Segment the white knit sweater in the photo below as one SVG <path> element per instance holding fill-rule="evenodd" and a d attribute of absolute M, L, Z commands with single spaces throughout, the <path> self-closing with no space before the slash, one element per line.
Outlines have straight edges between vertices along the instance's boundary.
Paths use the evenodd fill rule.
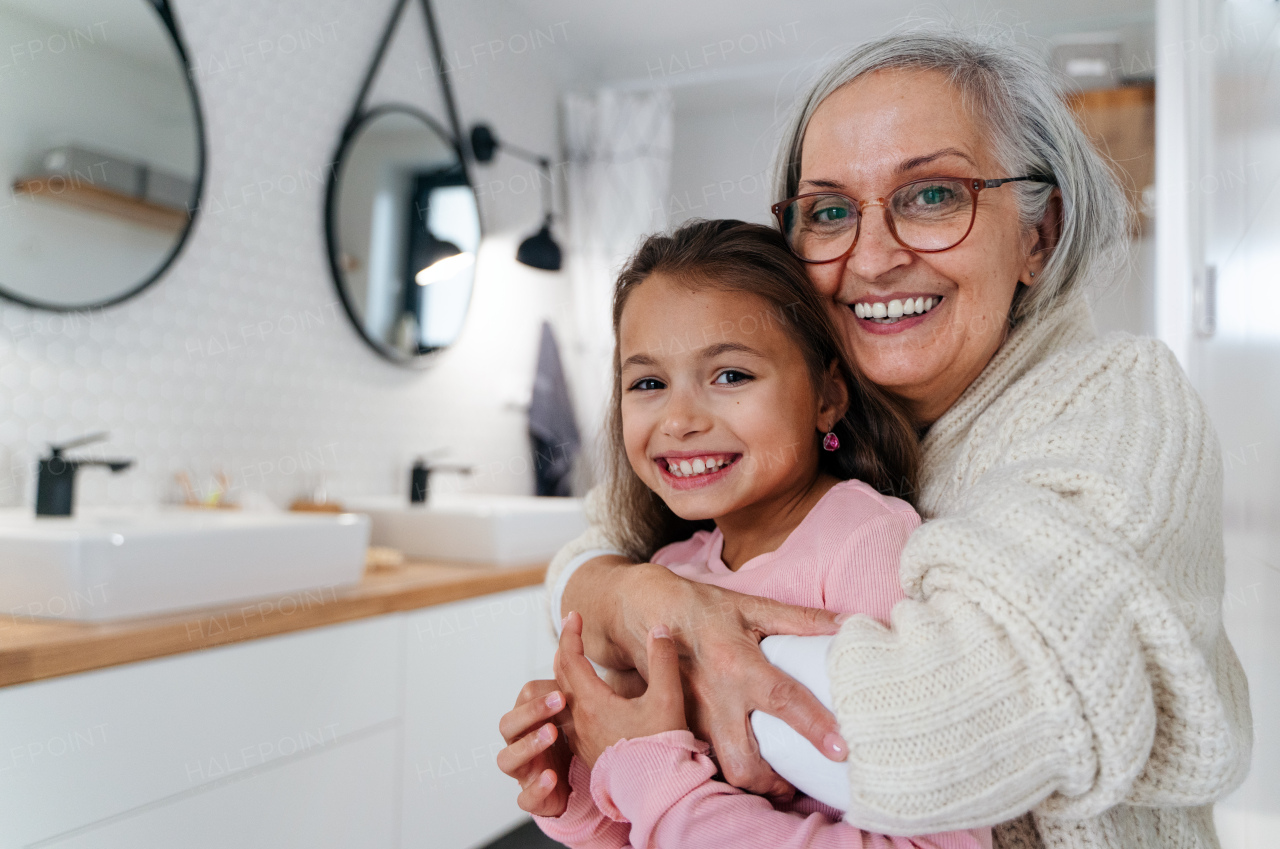
<path fill-rule="evenodd" d="M 1087 307 L 1075 298 L 1016 328 L 986 369 L 926 435 L 919 507 L 927 522 L 911 537 L 902 555 L 901 578 L 908 598 L 895 608 L 890 629 L 862 616 L 845 623 L 827 659 L 837 716 L 850 747 L 850 822 L 884 833 L 920 834 L 996 823 L 1001 847 L 1216 848 L 1210 804 L 1244 780 L 1252 739 L 1246 680 L 1220 622 L 1224 571 L 1221 522 L 1221 466 L 1217 441 L 1203 405 L 1164 344 L 1121 334 L 1096 339 Z M 547 577 L 551 587 L 569 559 L 589 549 L 610 548 L 606 516 L 558 554 Z"/>

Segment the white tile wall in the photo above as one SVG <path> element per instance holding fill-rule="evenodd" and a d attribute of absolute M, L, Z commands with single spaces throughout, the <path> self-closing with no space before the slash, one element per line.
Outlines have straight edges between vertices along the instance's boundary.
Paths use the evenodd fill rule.
<path fill-rule="evenodd" d="M 222 468 L 237 488 L 260 490 L 281 504 L 325 478 L 332 494 L 388 493 L 407 487 L 406 469 L 416 453 L 446 445 L 452 459 L 481 465 L 468 487 L 501 492 L 531 491 L 524 412 L 540 320 L 560 315 L 563 298 L 559 277 L 514 264 L 515 243 L 538 221 L 538 199 L 523 178 L 529 167 L 510 158 L 476 172 L 489 244 L 482 249 L 473 304 L 462 338 L 427 371 L 409 371 L 381 361 L 356 335 L 340 306 L 327 265 L 322 223 L 324 182 L 340 130 L 392 3 L 387 0 L 175 0 L 204 107 L 209 152 L 203 209 L 184 252 L 162 280 L 125 305 L 77 314 L 54 314 L 0 301 L 0 504 L 32 503 L 32 463 L 51 441 L 105 428 L 113 436 L 98 455 L 136 457 L 139 466 L 117 477 L 92 469 L 80 474 L 79 504 L 150 503 L 170 496 L 174 471 L 188 468 L 199 480 Z M 452 62 L 462 121 L 489 120 L 514 142 L 555 155 L 557 149 L 555 104 L 564 51 L 544 38 L 536 51 L 486 51 L 481 45 L 555 23 L 532 21 L 492 3 L 442 0 L 436 5 L 448 51 L 467 60 Z M 444 120 L 417 3 L 412 3 L 375 91 L 375 102 L 394 99 L 418 104 Z"/>

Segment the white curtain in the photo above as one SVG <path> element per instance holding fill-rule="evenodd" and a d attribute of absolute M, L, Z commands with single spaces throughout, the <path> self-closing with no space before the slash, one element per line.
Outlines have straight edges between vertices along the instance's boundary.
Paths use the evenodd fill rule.
<path fill-rule="evenodd" d="M 611 389 L 612 334 L 611 299 L 615 276 L 644 235 L 666 228 L 665 200 L 669 190 L 673 124 L 672 96 L 668 90 L 629 92 L 602 90 L 589 94 L 568 94 L 564 100 L 564 131 L 568 156 L 567 172 L 569 253 L 567 258 L 574 324 L 577 337 L 572 356 L 576 399 L 588 446 L 596 436 Z"/>

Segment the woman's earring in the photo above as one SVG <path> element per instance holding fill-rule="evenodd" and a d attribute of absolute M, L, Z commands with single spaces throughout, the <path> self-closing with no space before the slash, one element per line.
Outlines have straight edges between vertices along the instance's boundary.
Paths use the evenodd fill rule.
<path fill-rule="evenodd" d="M 840 446 L 840 442 L 837 436 L 834 432 L 827 432 L 824 437 L 822 444 L 824 449 L 829 452 L 835 452 Z"/>
<path fill-rule="evenodd" d="M 1030 277 L 1033 278 L 1035 277 L 1035 272 L 1030 272 Z"/>

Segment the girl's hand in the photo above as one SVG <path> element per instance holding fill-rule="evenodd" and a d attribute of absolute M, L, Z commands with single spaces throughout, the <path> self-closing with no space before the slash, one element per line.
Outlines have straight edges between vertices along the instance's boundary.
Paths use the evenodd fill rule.
<path fill-rule="evenodd" d="M 564 622 L 555 664 L 557 681 L 567 697 L 570 721 L 561 723 L 575 756 L 592 767 L 603 751 L 620 740 L 642 737 L 669 731 L 687 729 L 677 647 L 665 625 L 658 625 L 650 631 L 647 641 L 648 686 L 643 695 L 631 700 L 618 695 L 597 674 L 583 653 L 582 617 L 572 611 Z"/>
<path fill-rule="evenodd" d="M 499 728 L 508 745 L 498 753 L 496 761 L 501 771 L 517 780 L 522 788 L 518 798 L 519 807 L 530 814 L 549 817 L 559 816 L 566 810 L 570 790 L 568 777 L 571 753 L 557 726 L 549 721 L 563 710 L 566 700 L 553 680 L 533 680 L 524 685 L 514 708 L 501 718 Z"/>

